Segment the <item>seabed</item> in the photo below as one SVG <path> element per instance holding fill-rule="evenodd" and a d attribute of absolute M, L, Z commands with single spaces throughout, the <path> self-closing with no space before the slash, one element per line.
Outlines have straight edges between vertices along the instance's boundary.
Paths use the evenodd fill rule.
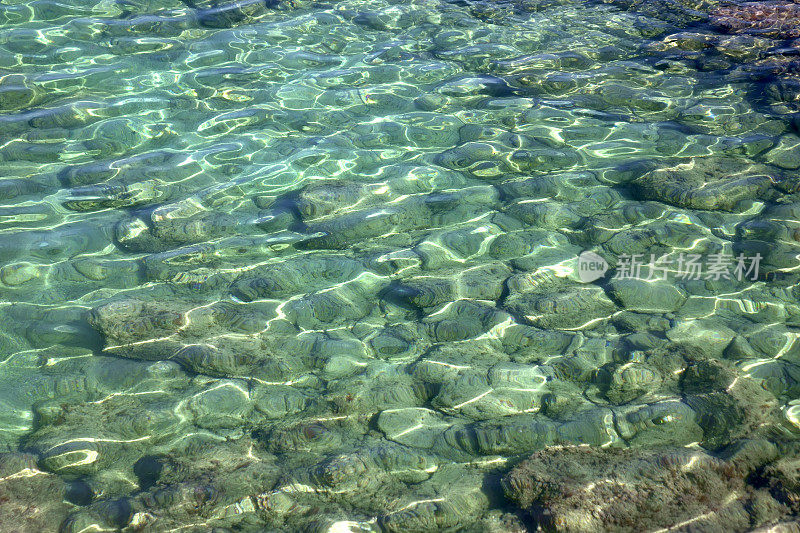
<path fill-rule="evenodd" d="M 418 532 L 800 532 L 800 2 L 696 0 L 0 0 L 0 533 L 215 532 L 413 533 Z"/>

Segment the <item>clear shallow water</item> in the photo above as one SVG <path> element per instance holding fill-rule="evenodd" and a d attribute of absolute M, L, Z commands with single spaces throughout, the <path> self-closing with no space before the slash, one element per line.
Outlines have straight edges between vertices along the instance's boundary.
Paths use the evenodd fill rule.
<path fill-rule="evenodd" d="M 386 2 L 286 3 L 135 0 L 126 2 L 0 2 L 0 354 L 0 441 L 7 452 L 0 459 L 0 531 L 131 531 L 329 531 L 520 531 L 540 525 L 550 530 L 746 530 L 792 518 L 796 510 L 799 367 L 797 280 L 799 147 L 796 4 L 726 6 L 659 2 Z M 656 511 L 645 495 L 655 493 L 662 503 Z"/>

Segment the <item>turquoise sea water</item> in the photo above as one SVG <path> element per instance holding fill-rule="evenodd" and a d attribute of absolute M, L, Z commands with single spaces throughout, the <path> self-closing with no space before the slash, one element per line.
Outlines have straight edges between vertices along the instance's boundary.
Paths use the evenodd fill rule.
<path fill-rule="evenodd" d="M 383 531 L 745 531 L 770 526 L 796 532 L 800 500 L 800 302 L 800 29 L 800 4 L 666 0 L 572 1 L 568 0 L 456 1 L 0 0 L 0 531 Z"/>

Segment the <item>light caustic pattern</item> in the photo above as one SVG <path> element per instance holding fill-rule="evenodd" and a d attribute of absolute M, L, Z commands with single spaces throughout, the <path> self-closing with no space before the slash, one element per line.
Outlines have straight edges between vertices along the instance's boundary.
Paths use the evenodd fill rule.
<path fill-rule="evenodd" d="M 308 1 L 211 0 L 0 1 L 0 325 L 0 530 L 125 531 L 436 531 L 520 531 L 534 523 L 553 531 L 746 528 L 770 524 L 797 512 L 796 437 L 800 432 L 800 308 L 797 285 L 800 248 L 800 102 L 796 4 L 718 6 L 713 0 Z M 758 274 L 743 276 L 681 276 L 669 266 L 651 280 L 620 275 L 627 257 L 760 257 Z M 603 268 L 588 279 L 578 271 L 581 253 Z M 656 490 L 663 509 L 655 512 L 641 495 Z"/>

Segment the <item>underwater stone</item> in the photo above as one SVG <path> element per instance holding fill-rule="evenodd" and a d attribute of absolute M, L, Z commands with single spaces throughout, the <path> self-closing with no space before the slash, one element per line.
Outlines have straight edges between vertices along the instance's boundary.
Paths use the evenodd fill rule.
<path fill-rule="evenodd" d="M 44 192 L 46 188 L 43 184 L 37 182 L 30 179 L 4 179 L 0 181 L 0 199 L 7 200 L 29 195 L 38 194 Z"/>
<path fill-rule="evenodd" d="M 570 329 L 582 327 L 594 322 L 606 319 L 616 311 L 617 307 L 606 295 L 601 288 L 593 286 L 583 287 L 564 287 L 557 292 L 548 294 L 544 292 L 528 292 L 511 294 L 506 300 L 505 305 L 511 313 L 522 318 L 535 326 L 543 328 Z"/>
<path fill-rule="evenodd" d="M 585 339 L 584 343 L 575 349 L 574 353 L 554 358 L 548 362 L 552 367 L 554 373 L 558 379 L 576 382 L 587 382 L 593 378 L 597 368 L 608 362 L 611 358 L 611 352 L 608 348 L 609 341 L 596 338 Z M 593 343 L 596 339 L 601 342 Z"/>
<path fill-rule="evenodd" d="M 546 202 L 531 200 L 517 200 L 505 207 L 505 212 L 527 224 L 541 228 L 545 228 L 562 231 L 566 228 L 577 228 L 583 220 L 583 216 L 578 213 L 575 209 L 568 205 L 558 203 L 554 204 Z"/>
<path fill-rule="evenodd" d="M 386 328 L 368 341 L 369 345 L 378 357 L 383 357 L 400 355 L 408 351 L 416 339 L 414 331 L 403 327 L 397 328 Z"/>
<path fill-rule="evenodd" d="M 506 495 L 525 509 L 531 509 L 537 520 L 549 532 L 586 532 L 602 530 L 639 531 L 654 528 L 670 528 L 686 522 L 704 530 L 748 530 L 750 523 L 745 507 L 751 503 L 748 488 L 742 476 L 732 476 L 729 464 L 700 451 L 678 449 L 672 450 L 621 449 L 569 446 L 537 452 L 507 475 L 502 482 Z M 658 499 L 659 505 L 652 506 L 653 497 Z M 732 501 L 731 494 L 739 497 Z"/>
<path fill-rule="evenodd" d="M 483 374 L 473 374 L 467 373 L 454 380 L 445 382 L 437 396 L 432 401 L 432 405 L 439 410 L 452 415 L 458 415 L 479 420 L 539 411 L 541 405 L 540 398 L 545 392 L 541 386 L 545 379 L 544 375 L 538 389 L 526 390 L 519 387 L 490 385 L 488 378 Z"/>
<path fill-rule="evenodd" d="M 313 342 L 313 346 L 308 354 L 314 358 L 317 366 L 328 361 L 332 358 L 344 355 L 350 356 L 356 359 L 364 358 L 368 357 L 368 350 L 361 338 L 361 332 L 356 337 L 356 331 L 337 330 L 324 333 L 317 332 L 301 335 L 305 342 Z M 402 331 L 402 326 L 395 329 Z M 371 329 L 366 332 L 371 334 Z"/>
<path fill-rule="evenodd" d="M 663 111 L 668 107 L 663 94 L 653 91 L 638 91 L 626 86 L 619 84 L 608 83 L 600 86 L 596 92 L 605 102 L 614 107 L 628 107 L 646 112 L 654 112 Z"/>
<path fill-rule="evenodd" d="M 469 123 L 459 127 L 459 139 L 461 143 L 465 143 L 475 141 L 489 141 L 494 140 L 510 147 L 520 147 L 523 139 L 520 135 L 499 127 L 494 127 L 476 123 Z"/>
<path fill-rule="evenodd" d="M 458 279 L 458 288 L 460 297 L 484 300 L 497 300 L 502 296 L 504 282 L 512 272 L 508 266 L 502 263 L 486 263 L 486 264 L 464 269 Z"/>
<path fill-rule="evenodd" d="M 434 194 L 417 195 L 377 208 L 369 208 L 337 214 L 318 219 L 307 226 L 306 231 L 310 234 L 320 234 L 297 246 L 306 249 L 328 248 L 341 249 L 364 240 L 424 228 L 443 226 L 469 219 L 490 209 L 497 202 L 498 194 L 494 188 L 487 186 L 478 186 L 465 188 L 452 192 L 448 191 Z"/>
<path fill-rule="evenodd" d="M 622 331 L 636 332 L 645 330 L 650 331 L 663 332 L 670 328 L 670 324 L 669 320 L 663 317 L 655 316 L 647 314 L 643 314 L 634 312 L 622 311 L 614 317 L 613 321 L 614 325 Z"/>
<path fill-rule="evenodd" d="M 114 160 L 106 160 L 80 165 L 70 165 L 59 172 L 58 177 L 68 188 L 97 184 L 111 180 L 118 185 L 132 185 L 138 182 L 152 182 L 158 178 L 162 178 L 165 183 L 181 177 L 188 178 L 201 168 L 195 164 L 180 164 L 185 163 L 178 153 L 164 150 L 157 150 L 150 152 L 146 152 Z M 83 152 L 84 148 L 79 149 Z"/>
<path fill-rule="evenodd" d="M 139 218 L 121 219 L 114 227 L 114 237 L 116 242 L 124 249 L 134 252 L 160 252 L 170 248 L 169 244 L 155 237 L 151 232 L 147 224 Z"/>
<path fill-rule="evenodd" d="M 489 256 L 502 260 L 521 257 L 536 251 L 542 247 L 562 248 L 570 246 L 569 240 L 560 233 L 536 228 L 500 233 L 491 242 L 489 249 Z"/>
<path fill-rule="evenodd" d="M 477 336 L 488 331 L 498 325 L 509 320 L 508 314 L 494 307 L 472 300 L 458 300 L 458 301 L 446 304 L 444 308 L 425 318 L 423 322 L 427 327 L 429 334 L 439 342 L 459 341 Z"/>
<path fill-rule="evenodd" d="M 319 374 L 319 377 L 326 380 L 335 380 L 353 376 L 363 371 L 364 366 L 368 364 L 366 359 L 351 355 L 342 355 L 340 356 L 331 356 L 325 363 Z"/>
<path fill-rule="evenodd" d="M 202 268 L 206 266 L 219 268 L 222 263 L 232 266 L 252 267 L 252 261 L 256 259 L 264 261 L 268 258 L 290 256 L 295 252 L 293 245 L 305 239 L 305 235 L 289 231 L 279 231 L 264 236 L 254 235 L 237 235 L 222 238 L 214 242 L 198 244 L 175 249 L 165 253 L 148 256 L 142 259 L 148 269 L 152 267 L 154 271 L 179 272 L 194 267 Z M 224 271 L 215 273 L 217 277 L 227 279 L 236 273 Z"/>
<path fill-rule="evenodd" d="M 273 425 L 264 431 L 267 447 L 270 451 L 278 453 L 287 452 L 295 453 L 300 452 L 314 452 L 315 454 L 334 451 L 342 447 L 344 440 L 341 429 L 323 421 L 312 420 L 286 421 L 282 423 Z"/>
<path fill-rule="evenodd" d="M 234 375 L 238 374 L 243 362 L 234 354 L 207 344 L 191 344 L 177 349 L 171 357 L 172 360 L 176 361 L 188 371 L 215 376 L 221 376 Z"/>
<path fill-rule="evenodd" d="M 107 279 L 114 274 L 121 275 L 135 276 L 138 272 L 139 268 L 135 262 L 131 261 L 106 261 L 90 258 L 77 258 L 70 262 L 73 268 L 86 278 L 93 281 L 102 281 Z"/>
<path fill-rule="evenodd" d="M 776 498 L 789 508 L 792 513 L 796 513 L 798 506 L 798 496 L 800 492 L 800 475 L 798 475 L 798 454 L 796 444 L 783 445 L 778 451 L 780 455 L 776 460 L 765 466 L 758 477 L 759 481 L 766 483 Z M 795 521 L 788 524 L 785 528 L 787 532 L 796 528 L 797 523 Z M 775 528 L 781 528 L 778 524 Z"/>
<path fill-rule="evenodd" d="M 667 400 L 639 407 L 633 406 L 622 410 L 627 414 L 616 414 L 616 423 L 620 436 L 632 445 L 645 446 L 672 444 L 678 446 L 682 446 L 703 440 L 703 431 L 697 420 L 698 416 L 686 403 L 676 400 Z"/>
<path fill-rule="evenodd" d="M 381 412 L 377 419 L 377 426 L 385 435 L 387 439 L 410 447 L 427 449 L 432 448 L 438 436 L 442 431 L 453 425 L 444 416 L 432 410 L 422 407 L 407 407 L 409 408 L 388 409 Z"/>
<path fill-rule="evenodd" d="M 581 156 L 577 151 L 570 149 L 559 150 L 552 148 L 546 148 L 533 148 L 515 151 L 511 153 L 510 160 L 514 170 L 522 172 L 530 171 L 539 172 L 551 172 L 557 170 L 565 170 L 577 166 L 581 161 Z"/>
<path fill-rule="evenodd" d="M 568 280 L 579 281 L 578 258 L 581 251 L 580 247 L 568 245 L 564 247 L 542 245 L 528 255 L 512 259 L 511 263 L 519 272 L 508 278 L 506 285 L 510 293 L 522 293 L 530 291 L 536 292 L 541 290 L 545 287 L 556 287 Z"/>
<path fill-rule="evenodd" d="M 64 501 L 66 486 L 63 480 L 55 475 L 41 471 L 37 466 L 35 457 L 29 454 L 7 452 L 0 454 L 0 476 L 3 480 L 2 497 L 0 501 L 0 514 L 3 518 L 3 526 L 11 531 L 47 531 L 63 521 L 70 511 L 71 505 Z"/>
<path fill-rule="evenodd" d="M 266 330 L 268 320 L 275 317 L 275 305 L 271 303 L 253 303 L 243 304 L 225 301 L 221 301 L 213 304 L 202 311 L 209 314 L 215 324 L 229 331 L 252 334 Z M 190 311 L 189 315 L 191 320 L 200 320 L 195 313 Z"/>
<path fill-rule="evenodd" d="M 304 219 L 312 219 L 330 214 L 355 204 L 362 198 L 363 190 L 359 184 L 344 184 L 333 182 L 334 183 L 317 184 L 308 187 L 299 193 L 297 201 L 297 207 L 300 214 Z"/>
<path fill-rule="evenodd" d="M 721 451 L 720 457 L 732 464 L 739 472 L 748 473 L 762 467 L 767 464 L 772 462 L 779 457 L 779 450 L 777 446 L 768 440 L 759 438 L 741 439 Z"/>
<path fill-rule="evenodd" d="M 720 323 L 716 323 L 709 319 L 699 319 L 695 320 L 683 320 L 666 332 L 667 338 L 673 342 L 688 347 L 698 349 L 708 357 L 715 358 L 721 358 L 724 351 L 736 335 L 734 331 Z"/>
<path fill-rule="evenodd" d="M 744 404 L 738 403 L 735 397 L 723 391 L 686 395 L 685 401 L 697 414 L 697 422 L 703 429 L 703 436 L 702 445 L 707 449 L 714 450 L 728 444 L 751 428 L 747 426 L 751 423 L 752 417 L 746 415 Z M 748 401 L 757 399 L 748 397 Z"/>
<path fill-rule="evenodd" d="M 149 203 L 154 203 L 166 196 L 167 191 L 162 189 L 155 181 L 144 181 L 129 185 L 113 185 L 109 184 L 88 186 L 75 188 L 70 190 L 71 195 L 61 203 L 68 209 L 80 212 L 94 211 L 102 209 L 128 207 Z"/>
<path fill-rule="evenodd" d="M 41 268 L 33 278 L 3 289 L 5 301 L 22 299 L 43 311 L 24 314 L 5 304 L 0 349 L 43 378 L 4 399 L 5 444 L 40 450 L 47 462 L 50 448 L 72 440 L 97 439 L 97 471 L 80 475 L 101 502 L 88 501 L 62 529 L 352 531 L 489 531 L 489 519 L 517 513 L 526 526 L 568 530 L 572 519 L 593 521 L 588 530 L 756 528 L 785 518 L 771 513 L 769 490 L 798 511 L 790 463 L 776 479 L 704 492 L 687 481 L 690 510 L 663 524 L 649 519 L 672 488 L 662 469 L 686 469 L 701 486 L 706 475 L 703 460 L 634 462 L 633 455 L 573 486 L 564 508 L 540 503 L 529 511 L 510 508 L 497 491 L 497 480 L 519 455 L 544 447 L 552 460 L 562 442 L 617 446 L 622 431 L 634 446 L 671 444 L 719 447 L 740 436 L 769 436 L 790 456 L 798 408 L 784 405 L 785 426 L 773 421 L 774 410 L 800 393 L 797 346 L 787 342 L 798 324 L 795 230 L 791 195 L 800 190 L 789 172 L 761 165 L 772 182 L 731 209 L 753 207 L 745 213 L 704 213 L 632 199 L 626 182 L 673 163 L 672 153 L 710 160 L 708 174 L 727 180 L 777 152 L 771 145 L 798 127 L 796 89 L 760 96 L 794 68 L 793 44 L 743 40 L 726 48 L 699 25 L 708 4 L 691 0 L 622 0 L 628 11 L 566 0 L 481 3 L 338 5 L 271 15 L 264 0 L 109 0 L 107 10 L 19 0 L 0 10 L 0 26 L 29 25 L 0 39 L 0 70 L 31 72 L 74 57 L 75 69 L 0 80 L 24 88 L 0 122 L 12 182 L 0 182 L 0 198 L 32 207 L 0 207 L 0 230 L 25 225 L 2 239 L 7 273 L 22 261 Z M 631 254 L 683 249 L 720 251 L 753 240 L 773 250 L 766 289 L 737 294 L 737 284 L 681 283 L 663 296 L 615 282 L 577 286 L 574 261 L 581 249 Z M 723 352 L 731 361 L 705 360 L 699 341 L 670 343 L 663 334 L 688 316 L 701 316 L 740 335 Z M 80 229 L 101 229 L 65 248 L 56 208 L 62 202 L 84 212 Z M 121 79 L 156 83 L 144 98 L 117 98 Z M 108 354 L 161 361 L 156 365 L 130 359 L 94 368 L 103 333 Z M 142 302 L 142 312 L 95 311 L 122 298 Z M 661 64 L 642 43 L 670 33 Z M 565 477 L 578 466 L 550 463 L 537 474 Z M 420 291 L 404 306 L 390 296 L 395 286 Z M 157 72 L 183 58 L 188 70 L 160 78 Z M 733 519 L 707 522 L 727 498 Z M 27 396 L 53 398 L 28 416 Z M 141 459 L 158 455 L 159 473 L 143 472 Z M 650 16 L 693 24 L 690 35 Z M 117 500 L 131 494 L 134 516 L 128 520 Z M 63 406 L 86 405 L 87 416 L 76 420 Z M 15 112 L 28 96 L 46 108 Z M 103 51 L 122 71 L 90 60 Z M 624 506 L 650 492 L 644 511 Z M 669 417 L 691 418 L 677 399 L 694 411 L 694 427 Z M 589 450 L 599 470 L 608 450 Z M 599 318 L 580 332 L 555 331 Z M 503 518 L 493 531 L 510 531 L 517 523 Z M 676 303 L 684 290 L 692 295 L 689 309 Z M 539 313 L 538 328 L 516 321 Z M 603 298 L 612 300 L 582 305 L 582 296 Z M 59 494 L 42 493 L 39 499 L 60 503 Z M 712 167 L 726 155 L 738 165 Z M 314 252 L 313 248 L 340 248 L 340 254 Z M 501 311 L 517 302 L 516 318 Z M 153 81 L 136 73 L 155 69 Z"/>
<path fill-rule="evenodd" d="M 274 457 L 264 451 L 263 447 L 248 437 L 226 441 L 197 436 L 190 436 L 158 458 L 161 465 L 160 474 L 154 484 L 137 493 L 129 505 L 135 512 L 127 527 L 160 530 L 165 530 L 202 520 L 211 530 L 253 526 L 258 503 L 257 497 L 272 488 L 278 479 L 281 471 L 274 465 Z"/>
<path fill-rule="evenodd" d="M 800 37 L 798 26 L 800 22 L 800 10 L 796 4 L 790 3 L 773 3 L 763 4 L 759 2 L 747 2 L 740 4 L 716 6 L 710 13 L 710 22 L 730 33 L 748 32 L 780 39 L 787 39 Z"/>
<path fill-rule="evenodd" d="M 193 422 L 198 426 L 209 429 L 219 429 L 224 428 L 233 429 L 241 426 L 253 407 L 245 384 L 241 382 L 229 381 L 223 381 L 216 383 L 205 384 L 211 388 L 191 397 L 186 407 L 193 416 Z"/>
<path fill-rule="evenodd" d="M 332 403 L 336 411 L 340 413 L 353 413 L 366 414 L 375 413 L 388 408 L 400 408 L 406 406 L 418 406 L 424 404 L 431 396 L 433 388 L 426 384 L 415 381 L 408 374 L 399 372 L 382 362 L 378 362 L 368 366 L 362 375 L 335 381 L 329 382 L 326 399 Z"/>
<path fill-rule="evenodd" d="M 471 455 L 514 455 L 533 451 L 551 445 L 556 437 L 556 425 L 552 422 L 534 415 L 527 414 L 510 416 L 500 422 L 492 421 L 476 422 L 466 426 L 454 426 L 444 432 L 434 446 L 434 450 L 440 453 L 448 454 L 448 448 L 465 452 Z"/>
<path fill-rule="evenodd" d="M 575 418 L 558 426 L 556 433 L 556 443 L 562 443 L 577 444 L 593 446 L 606 447 L 615 445 L 619 446 L 622 442 L 616 430 L 612 411 L 608 409 L 593 409 L 587 412 L 578 413 Z"/>
<path fill-rule="evenodd" d="M 474 523 L 476 517 L 482 515 L 489 505 L 489 499 L 480 486 L 479 478 L 466 481 L 468 474 L 461 472 L 454 473 L 449 480 L 437 482 L 437 478 L 447 477 L 448 466 L 439 470 L 431 481 L 443 487 L 434 498 L 421 498 L 405 504 L 399 510 L 382 515 L 378 520 L 382 530 L 388 533 L 441 531 L 449 529 L 461 529 Z M 457 470 L 453 465 L 452 470 Z"/>
<path fill-rule="evenodd" d="M 508 356 L 502 352 L 502 347 L 498 345 L 497 341 L 486 337 L 475 339 L 469 339 L 439 344 L 433 346 L 408 369 L 409 373 L 416 379 L 424 383 L 441 384 L 458 378 L 458 376 L 476 371 L 484 370 L 499 362 L 508 360 Z"/>
<path fill-rule="evenodd" d="M 303 248 L 316 249 L 323 248 L 342 249 L 355 242 L 374 237 L 378 237 L 406 227 L 408 213 L 394 209 L 372 209 L 360 211 L 350 212 L 328 219 L 322 219 L 308 226 L 309 233 L 321 235 L 312 237 L 309 241 L 303 244 Z M 414 214 L 420 218 L 424 216 L 419 210 Z M 408 224 L 409 229 L 416 224 Z"/>
<path fill-rule="evenodd" d="M 498 363 L 490 368 L 488 374 L 488 381 L 494 387 L 518 387 L 531 392 L 536 389 L 543 387 L 545 383 L 552 379 L 553 371 L 546 366 L 512 363 Z"/>
<path fill-rule="evenodd" d="M 98 467 L 97 461 L 101 451 L 93 441 L 95 439 L 74 439 L 63 444 L 54 446 L 42 452 L 38 463 L 45 469 L 59 474 L 89 474 L 97 471 Z"/>
<path fill-rule="evenodd" d="M 88 322 L 105 336 L 107 345 L 119 345 L 154 338 L 165 337 L 174 332 L 185 324 L 186 317 L 180 312 L 168 305 L 146 303 L 140 300 L 132 299 L 113 301 L 94 309 L 89 313 Z"/>
<path fill-rule="evenodd" d="M 40 276 L 40 267 L 27 262 L 23 262 L 4 266 L 5 267 L 0 268 L 0 279 L 5 285 L 12 286 L 20 285 L 37 278 Z"/>
<path fill-rule="evenodd" d="M 99 123 L 86 133 L 92 136 L 83 142 L 83 146 L 96 157 L 121 156 L 133 151 L 145 143 L 148 139 L 145 134 L 149 133 L 147 124 L 129 119 L 110 119 Z M 149 182 L 143 182 L 146 186 Z"/>
<path fill-rule="evenodd" d="M 6 75 L 0 83 L 0 107 L 4 112 L 8 112 L 22 109 L 31 105 L 36 97 L 36 91 L 26 84 L 26 79 L 22 76 Z"/>
<path fill-rule="evenodd" d="M 333 325 L 338 325 L 359 320 L 369 315 L 375 305 L 375 301 L 370 297 L 379 291 L 385 283 L 384 279 L 370 273 L 349 282 L 337 286 L 333 288 L 310 294 L 289 302 L 282 308 L 287 318 L 296 324 L 299 328 L 308 330 L 321 329 Z"/>
<path fill-rule="evenodd" d="M 616 257 L 628 255 L 642 254 L 643 258 L 649 260 L 649 254 L 653 254 L 656 259 L 666 253 L 670 253 L 673 247 L 683 246 L 687 242 L 697 240 L 696 253 L 700 254 L 721 253 L 721 246 L 716 242 L 708 238 L 700 239 L 697 228 L 687 224 L 653 222 L 653 223 L 620 231 L 604 244 L 604 248 Z M 643 274 L 649 272 L 649 267 L 643 269 Z M 660 272 L 654 271 L 652 276 L 657 277 Z"/>
<path fill-rule="evenodd" d="M 440 19 L 436 14 L 430 14 L 419 8 L 413 4 L 408 5 L 392 6 L 397 8 L 381 8 L 371 11 L 361 12 L 352 19 L 355 24 L 363 25 L 373 30 L 388 31 L 404 30 L 419 24 L 432 23 L 438 23 Z"/>
<path fill-rule="evenodd" d="M 259 16 L 263 15 L 267 10 L 268 3 L 263 0 L 245 0 L 227 1 L 223 0 L 220 2 L 201 2 L 195 5 L 193 1 L 190 5 L 196 9 L 198 20 L 201 25 L 213 28 L 228 28 L 236 26 L 240 24 L 250 24 L 255 22 Z M 277 2 L 270 1 L 269 4 L 277 5 Z"/>
<path fill-rule="evenodd" d="M 536 199 L 547 198 L 560 201 L 574 201 L 585 197 L 587 189 L 601 185 L 592 172 L 567 172 L 569 173 L 553 174 L 529 178 L 505 181 L 497 185 L 505 197 L 511 199 L 519 199 L 523 198 Z"/>
<path fill-rule="evenodd" d="M 497 225 L 485 223 L 481 224 L 469 223 L 458 226 L 454 229 L 445 229 L 431 233 L 413 248 L 414 253 L 421 259 L 421 265 L 424 270 L 435 270 L 450 267 L 460 270 L 464 269 L 465 264 L 470 264 L 481 257 L 485 250 L 485 245 L 493 236 L 498 234 L 502 231 Z"/>
<path fill-rule="evenodd" d="M 87 531 L 96 530 L 100 531 L 105 530 L 113 530 L 114 526 L 108 523 L 105 518 L 98 513 L 87 510 L 80 510 L 71 514 L 59 527 L 59 532 L 68 533 L 78 533 L 82 531 Z"/>
<path fill-rule="evenodd" d="M 707 157 L 694 159 L 674 166 L 656 170 L 644 175 L 631 184 L 640 199 L 662 201 L 676 206 L 697 209 L 733 211 L 737 209 L 737 204 L 758 199 L 771 187 L 770 172 L 763 165 L 747 164 L 746 160 Z"/>
<path fill-rule="evenodd" d="M 434 458 L 406 447 L 388 443 L 376 446 L 371 446 L 365 450 L 328 459 L 315 466 L 312 473 L 313 479 L 322 485 L 342 491 L 352 492 L 354 482 L 358 485 L 357 489 L 361 491 L 365 488 L 374 490 L 375 486 L 369 481 L 384 481 L 388 478 L 396 478 L 407 483 L 417 483 L 427 480 L 438 467 Z"/>
<path fill-rule="evenodd" d="M 540 357 L 547 357 L 557 354 L 562 354 L 575 340 L 574 334 L 540 329 L 520 324 L 513 324 L 509 327 L 504 329 L 502 340 L 504 350 L 513 355 L 515 361 L 528 363 L 528 359 L 536 359 Z"/>
<path fill-rule="evenodd" d="M 758 358 L 758 353 L 750 345 L 746 338 L 740 335 L 737 335 L 726 348 L 724 354 L 726 358 L 737 361 L 750 358 Z"/>
<path fill-rule="evenodd" d="M 743 371 L 745 376 L 750 378 L 759 383 L 766 390 L 770 392 L 777 398 L 792 397 L 800 390 L 800 368 L 791 363 L 778 359 L 741 359 L 737 363 Z"/>
<path fill-rule="evenodd" d="M 612 404 L 620 404 L 627 403 L 649 392 L 659 390 L 663 380 L 659 372 L 645 364 L 630 362 L 615 368 L 611 374 L 604 395 Z"/>
<path fill-rule="evenodd" d="M 455 145 L 458 140 L 458 127 L 462 124 L 457 118 L 435 113 L 425 113 L 418 112 L 395 115 L 392 121 L 386 120 L 378 123 L 372 122 L 358 124 L 352 131 L 357 137 L 353 144 L 365 147 L 408 144 L 428 148 L 439 146 L 443 147 Z M 373 188 L 368 194 L 376 193 L 381 189 Z"/>
<path fill-rule="evenodd" d="M 736 372 L 726 364 L 718 360 L 710 359 L 708 360 L 701 360 L 694 363 L 687 367 L 681 375 L 681 386 L 684 393 L 710 392 L 723 389 L 727 390 L 736 379 Z"/>
<path fill-rule="evenodd" d="M 638 279 L 612 279 L 609 283 L 610 293 L 626 310 L 649 313 L 663 313 L 677 311 L 683 304 L 687 297 L 686 293 L 679 287 L 671 283 Z"/>
<path fill-rule="evenodd" d="M 295 224 L 297 220 L 296 216 L 291 210 L 284 206 L 279 207 L 259 212 L 258 217 L 253 220 L 249 221 L 260 229 L 265 232 L 276 232 L 287 229 Z"/>
<path fill-rule="evenodd" d="M 213 211 L 199 214 L 185 218 L 181 217 L 172 218 L 174 215 L 170 209 L 162 207 L 153 212 L 151 216 L 152 222 L 152 235 L 163 242 L 174 244 L 188 244 L 207 240 L 220 235 L 233 233 L 236 227 L 242 225 L 242 220 L 236 216 L 223 212 L 217 212 Z"/>
<path fill-rule="evenodd" d="M 742 222 L 736 226 L 736 237 L 742 240 L 783 241 L 787 241 L 791 242 L 794 238 L 794 234 L 797 228 L 793 224 L 783 221 L 766 218 L 771 215 L 774 216 L 793 211 L 790 206 L 785 205 L 778 207 L 765 209 L 760 213 L 758 217 L 748 220 Z"/>
<path fill-rule="evenodd" d="M 457 277 L 442 278 L 430 276 L 424 276 L 408 278 L 392 289 L 390 293 L 393 297 L 408 301 L 412 305 L 423 308 L 433 307 L 449 301 L 453 301 L 461 298 L 485 300 L 498 300 L 503 292 L 503 283 L 510 274 L 512 269 L 501 263 L 485 264 L 462 270 Z"/>
<path fill-rule="evenodd" d="M 511 93 L 511 89 L 503 79 L 494 76 L 484 75 L 486 76 L 460 78 L 450 80 L 439 86 L 436 90 L 443 95 L 454 97 L 465 97 L 482 95 L 497 96 L 506 96 Z"/>
<path fill-rule="evenodd" d="M 777 146 L 770 150 L 766 157 L 766 161 L 781 168 L 789 170 L 795 170 L 800 168 L 800 137 L 792 134 L 786 134 L 780 138 Z"/>
<path fill-rule="evenodd" d="M 774 324 L 761 328 L 747 336 L 747 340 L 752 348 L 767 357 L 778 358 L 796 363 L 800 360 L 800 344 L 797 333 L 779 324 Z"/>
<path fill-rule="evenodd" d="M 512 172 L 516 169 L 510 164 L 507 158 L 512 150 L 504 145 L 479 142 L 469 142 L 445 151 L 434 158 L 434 163 L 449 169 L 466 172 L 476 177 L 493 180 L 498 179 L 508 172 Z"/>
<path fill-rule="evenodd" d="M 426 276 L 424 277 L 410 278 L 391 288 L 389 294 L 392 297 L 417 307 L 423 308 L 437 306 L 443 303 L 457 299 L 456 281 L 451 278 L 437 278 Z"/>

